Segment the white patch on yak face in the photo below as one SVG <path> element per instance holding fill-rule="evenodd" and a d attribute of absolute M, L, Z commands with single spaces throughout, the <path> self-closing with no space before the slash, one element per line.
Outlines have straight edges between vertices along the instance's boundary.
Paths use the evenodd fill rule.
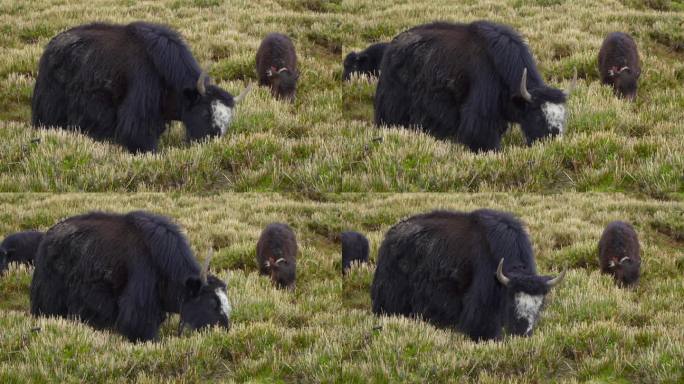
<path fill-rule="evenodd" d="M 558 129 L 558 134 L 562 135 L 564 131 L 565 119 L 565 106 L 562 104 L 558 104 L 547 102 L 542 104 L 541 108 L 547 122 L 547 123 L 551 129 Z"/>
<path fill-rule="evenodd" d="M 213 122 L 214 127 L 220 129 L 221 133 L 221 136 L 225 135 L 232 119 L 233 112 L 231 108 L 227 106 L 218 100 L 214 100 L 211 105 L 212 112 Z"/>
<path fill-rule="evenodd" d="M 534 326 L 537 317 L 543 303 L 544 295 L 536 295 L 538 296 L 530 295 L 519 291 L 515 296 L 516 317 L 523 318 L 528 322 L 528 327 L 525 333 L 529 334 Z"/>
<path fill-rule="evenodd" d="M 215 292 L 221 304 L 221 310 L 224 315 L 228 318 L 230 319 L 230 314 L 232 309 L 227 296 L 225 290 L 221 288 L 217 288 Z"/>

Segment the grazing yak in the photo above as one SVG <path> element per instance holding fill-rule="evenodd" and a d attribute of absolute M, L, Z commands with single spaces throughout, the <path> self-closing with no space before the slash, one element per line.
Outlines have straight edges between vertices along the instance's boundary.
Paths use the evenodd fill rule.
<path fill-rule="evenodd" d="M 638 281 L 640 276 L 640 266 L 641 262 L 640 253 L 640 247 L 637 234 L 634 229 L 630 224 L 619 221 L 613 221 L 607 225 L 599 241 L 599 263 L 602 272 L 613 276 L 614 280 L 619 284 L 625 286 L 635 285 Z"/>
<path fill-rule="evenodd" d="M 502 136 L 508 128 L 509 122 L 519 123 L 529 145 L 543 137 L 561 135 L 565 127 L 566 111 L 565 104 L 568 93 L 545 85 L 527 46 L 519 34 L 509 27 L 485 21 L 478 21 L 470 24 L 439 22 L 415 27 L 396 36 L 385 51 L 375 98 L 375 123 L 419 128 L 438 138 L 448 138 L 464 145 L 473 151 L 498 150 Z"/>
<path fill-rule="evenodd" d="M 343 80 L 348 81 L 354 73 L 378 77 L 380 73 L 380 66 L 385 50 L 389 44 L 384 42 L 371 45 L 361 52 L 352 52 L 347 55 L 344 60 L 344 65 Z"/>
<path fill-rule="evenodd" d="M 265 86 L 269 87 L 273 96 L 293 102 L 295 98 L 297 82 L 299 75 L 297 69 L 297 58 L 294 45 L 289 37 L 280 33 L 271 33 L 264 38 L 259 47 L 256 56 L 256 68 L 258 77 L 259 85 Z"/>
<path fill-rule="evenodd" d="M 628 100 L 633 101 L 636 99 L 638 86 L 637 83 L 641 73 L 640 62 L 639 56 L 636 44 L 631 36 L 622 32 L 613 32 L 606 37 L 600 49 L 598 60 L 600 77 L 603 84 L 612 86 L 615 94 Z"/>
<path fill-rule="evenodd" d="M 185 125 L 188 140 L 193 141 L 207 137 L 225 134 L 232 119 L 235 105 L 244 97 L 249 87 L 237 98 L 215 85 L 200 67 L 179 34 L 166 27 L 142 22 L 137 22 L 126 25 L 96 23 L 79 26 L 58 34 L 48 44 L 41 58 L 32 100 L 32 124 L 37 127 L 57 127 L 84 132 L 94 139 L 111 141 L 119 144 L 132 153 L 156 151 L 159 138 L 170 121 L 179 120 Z"/>
<path fill-rule="evenodd" d="M 180 333 L 185 325 L 193 329 L 216 325 L 226 328 L 230 326 L 230 307 L 224 282 L 208 273 L 208 258 L 203 268 L 198 264 L 181 229 L 165 217 L 141 211 L 135 211 L 124 215 L 94 212 L 65 219 L 48 230 L 36 256 L 34 273 L 30 290 L 32 315 L 57 316 L 78 319 L 98 329 L 112 328 L 133 342 L 157 339 L 160 325 L 168 313 L 180 313 Z"/>
<path fill-rule="evenodd" d="M 538 321 L 546 293 L 563 279 L 565 272 L 555 278 L 537 275 L 532 247 L 521 222 L 510 214 L 491 210 L 482 209 L 468 213 L 449 211 L 436 211 L 411 217 L 393 226 L 387 233 L 380 247 L 375 275 L 371 287 L 372 309 L 375 314 L 394 314 L 408 316 L 418 316 L 438 326 L 450 327 L 464 333 L 474 340 L 500 339 L 502 326 L 509 334 L 529 336 Z"/>
<path fill-rule="evenodd" d="M 296 273 L 296 257 L 298 250 L 295 234 L 288 224 L 278 223 L 271 223 L 263 230 L 256 247 L 256 260 L 261 274 L 270 276 L 274 284 L 281 288 L 293 289 L 295 287 Z"/>
<path fill-rule="evenodd" d="M 43 238 L 44 234 L 43 232 L 35 231 L 26 231 L 12 234 L 6 237 L 0 245 L 0 274 L 5 270 L 8 263 L 13 262 L 33 265 L 35 255 L 39 245 Z"/>
<path fill-rule="evenodd" d="M 342 254 L 342 264 L 343 274 L 346 274 L 349 269 L 351 268 L 352 262 L 359 263 L 364 263 L 368 262 L 369 256 L 369 241 L 363 234 L 353 231 L 347 231 L 340 234 Z"/>

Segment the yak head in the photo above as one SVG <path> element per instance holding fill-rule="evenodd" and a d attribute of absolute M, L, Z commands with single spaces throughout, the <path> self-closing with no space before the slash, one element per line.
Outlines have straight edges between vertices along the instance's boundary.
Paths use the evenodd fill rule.
<path fill-rule="evenodd" d="M 363 53 L 351 52 L 345 57 L 344 62 L 343 80 L 346 81 L 350 80 L 352 74 L 360 71 L 364 65 L 368 60 L 368 56 Z"/>
<path fill-rule="evenodd" d="M 183 93 L 183 97 L 181 118 L 186 128 L 189 141 L 196 141 L 206 137 L 223 136 L 227 131 L 231 123 L 234 113 L 235 106 L 242 101 L 251 88 L 251 84 L 236 98 L 213 83 L 206 73 L 202 72 L 194 89 L 186 89 Z"/>
<path fill-rule="evenodd" d="M 609 262 L 608 267 L 617 282 L 622 285 L 626 286 L 630 286 L 638 282 L 640 275 L 640 261 L 629 257 L 623 257 L 619 260 L 613 258 Z"/>
<path fill-rule="evenodd" d="M 608 71 L 608 75 L 613 85 L 614 92 L 617 96 L 622 97 L 630 101 L 635 101 L 637 94 L 637 81 L 641 73 L 626 66 L 619 69 L 615 66 Z"/>
<path fill-rule="evenodd" d="M 266 73 L 270 83 L 271 92 L 274 97 L 281 98 L 294 103 L 296 92 L 296 87 L 299 76 L 299 74 L 285 67 L 279 69 L 272 65 L 271 68 Z"/>
<path fill-rule="evenodd" d="M 292 289 L 295 287 L 296 271 L 296 265 L 294 260 L 289 260 L 285 258 L 279 258 L 277 259 L 270 257 L 266 265 L 269 270 L 272 281 L 280 288 L 285 288 Z"/>
<path fill-rule="evenodd" d="M 566 108 L 565 103 L 576 82 L 576 72 L 569 90 L 563 91 L 543 85 L 535 88 L 527 88 L 527 67 L 523 71 L 520 85 L 518 93 L 514 95 L 512 100 L 514 107 L 517 122 L 519 122 L 529 145 L 542 138 L 552 136 L 562 135 L 564 131 L 566 122 Z"/>
<path fill-rule="evenodd" d="M 540 276 L 527 272 L 512 272 L 507 275 L 503 274 L 503 259 L 501 259 L 496 272 L 496 279 L 506 288 L 506 308 L 505 327 L 510 334 L 525 336 L 530 336 L 540 316 L 544 303 L 545 296 L 550 290 L 553 287 L 562 281 L 565 275 L 565 270 L 558 276 L 554 278 L 546 276 Z"/>
<path fill-rule="evenodd" d="M 209 256 L 205 262 L 205 265 L 199 278 L 197 277 L 187 278 L 185 285 L 185 296 L 180 311 L 180 321 L 178 333 L 181 334 L 184 327 L 186 326 L 194 330 L 217 325 L 226 329 L 230 329 L 230 314 L 232 309 L 227 294 L 226 284 L 215 276 L 208 273 L 208 266 Z"/>

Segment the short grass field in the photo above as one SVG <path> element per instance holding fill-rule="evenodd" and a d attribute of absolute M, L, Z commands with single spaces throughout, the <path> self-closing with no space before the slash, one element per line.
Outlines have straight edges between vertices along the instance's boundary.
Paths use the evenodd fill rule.
<path fill-rule="evenodd" d="M 597 1 L 540 0 L 476 1 L 265 0 L 67 1 L 41 0 L 26 2 L 0 1 L 0 161 L 0 191 L 309 191 L 314 192 L 343 191 L 448 191 L 479 192 L 498 191 L 546 192 L 571 191 L 618 191 L 661 198 L 684 190 L 684 86 L 684 4 L 680 1 L 653 0 Z M 126 22 L 145 20 L 171 25 L 185 37 L 197 59 L 224 88 L 236 94 L 255 77 L 255 54 L 260 41 L 268 32 L 279 31 L 291 35 L 298 51 L 301 73 L 297 103 L 291 105 L 273 100 L 267 89 L 258 89 L 248 97 L 226 137 L 188 146 L 181 126 L 175 123 L 164 137 L 157 155 L 130 155 L 114 145 L 94 142 L 79 134 L 35 130 L 30 127 L 30 101 L 39 58 L 49 39 L 69 27 L 92 21 Z M 575 67 L 581 79 L 569 102 L 570 115 L 566 137 L 526 147 L 518 127 L 511 128 L 499 153 L 471 154 L 459 145 L 408 130 L 374 126 L 372 104 L 376 80 L 359 78 L 345 84 L 341 80 L 343 55 L 377 41 L 388 40 L 408 27 L 435 20 L 468 21 L 487 19 L 512 25 L 524 35 L 548 84 L 566 87 Z M 618 100 L 598 81 L 597 54 L 604 35 L 617 29 L 634 35 L 644 64 L 638 101 L 633 104 Z"/>
<path fill-rule="evenodd" d="M 28 295 L 32 269 L 14 266 L 0 280 L 0 382 L 160 382 L 367 383 L 507 382 L 680 383 L 684 380 L 684 281 L 684 204 L 655 202 L 619 194 L 567 193 L 556 195 L 512 194 L 323 194 L 314 200 L 297 195 L 228 193 L 207 197 L 173 194 L 46 194 L 0 195 L 1 234 L 29 228 L 46 229 L 61 218 L 93 209 L 123 212 L 140 208 L 171 216 L 185 228 L 192 246 L 202 258 L 210 245 L 216 250 L 211 269 L 227 282 L 233 308 L 232 329 L 227 332 L 215 329 L 176 337 L 177 315 L 168 318 L 159 341 L 134 345 L 107 331 L 96 331 L 74 321 L 30 317 Z M 415 319 L 375 316 L 371 313 L 369 292 L 378 246 L 389 227 L 404 217 L 438 208 L 470 210 L 483 207 L 512 211 L 527 224 L 541 274 L 556 274 L 567 267 L 569 271 L 563 283 L 551 292 L 536 333 L 530 338 L 508 337 L 499 342 L 475 343 L 455 331 L 439 329 Z M 617 288 L 610 277 L 598 272 L 597 243 L 605 224 L 616 219 L 631 221 L 640 235 L 642 250 L 642 277 L 639 286 L 630 290 Z M 300 247 L 297 288 L 292 292 L 275 289 L 267 278 L 257 275 L 254 246 L 263 227 L 273 221 L 287 222 L 295 229 Z M 335 235 L 346 228 L 361 231 L 371 239 L 371 264 L 353 268 L 347 279 L 341 276 L 340 247 Z"/>

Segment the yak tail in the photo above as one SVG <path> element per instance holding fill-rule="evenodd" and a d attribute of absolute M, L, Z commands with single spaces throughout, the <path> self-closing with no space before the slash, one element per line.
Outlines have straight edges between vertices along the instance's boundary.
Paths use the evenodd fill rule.
<path fill-rule="evenodd" d="M 187 277 L 199 277 L 201 269 L 193 254 L 188 242 L 178 226 L 165 217 L 142 211 L 136 211 L 128 214 L 134 224 L 140 231 L 152 258 L 151 262 L 160 272 L 170 280 L 184 285 Z"/>

